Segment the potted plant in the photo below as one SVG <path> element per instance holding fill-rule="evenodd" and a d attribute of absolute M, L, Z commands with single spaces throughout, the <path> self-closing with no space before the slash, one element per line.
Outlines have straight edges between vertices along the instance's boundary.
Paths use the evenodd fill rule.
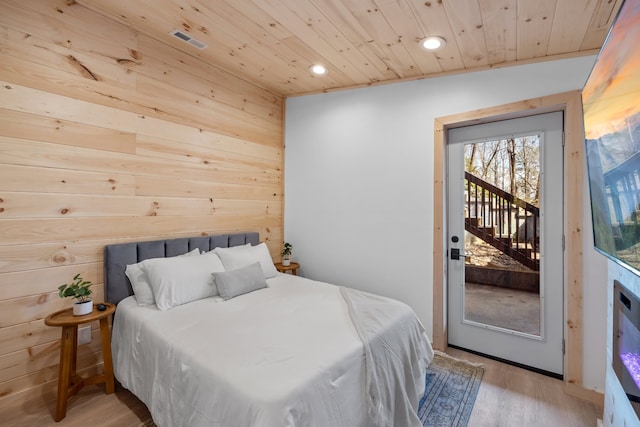
<path fill-rule="evenodd" d="M 281 253 L 282 257 L 282 265 L 285 266 L 289 266 L 291 262 L 292 246 L 290 243 L 285 242 L 283 245 L 283 248 Z"/>
<path fill-rule="evenodd" d="M 91 313 L 93 310 L 93 305 L 90 296 L 92 293 L 91 287 L 92 283 L 83 279 L 80 274 L 76 274 L 71 283 L 65 283 L 58 288 L 60 298 L 70 297 L 76 300 L 73 306 L 73 314 L 77 316 Z"/>

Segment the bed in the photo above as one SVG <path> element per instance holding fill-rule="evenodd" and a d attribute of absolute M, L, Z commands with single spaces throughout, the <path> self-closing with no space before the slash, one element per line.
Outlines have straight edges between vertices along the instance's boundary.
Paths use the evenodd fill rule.
<path fill-rule="evenodd" d="M 105 246 L 105 293 L 107 301 L 117 304 L 112 331 L 112 352 L 116 379 L 146 404 L 158 427 L 171 426 L 316 426 L 320 427 L 421 426 L 417 416 L 418 403 L 425 389 L 425 371 L 433 356 L 433 351 L 422 326 L 409 306 L 395 300 L 276 271 L 264 244 L 260 244 L 258 232 L 118 244 Z M 145 297 L 128 277 L 136 265 L 146 266 L 146 275 L 156 299 L 154 304 L 139 305 Z M 200 268 L 206 261 L 207 269 L 214 268 L 209 288 L 184 284 L 199 281 Z M 211 293 L 211 286 L 218 294 L 195 297 L 182 289 L 191 288 Z M 170 289 L 170 304 L 166 304 L 166 288 Z"/>

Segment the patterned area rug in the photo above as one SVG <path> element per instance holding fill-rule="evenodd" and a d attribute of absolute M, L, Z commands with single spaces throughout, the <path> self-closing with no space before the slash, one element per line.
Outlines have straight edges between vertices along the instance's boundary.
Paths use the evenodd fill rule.
<path fill-rule="evenodd" d="M 436 351 L 435 357 L 427 371 L 425 393 L 419 404 L 418 415 L 424 427 L 466 427 L 474 405 L 484 371 L 481 365 L 475 364 L 457 359 L 443 353 Z"/>
<path fill-rule="evenodd" d="M 425 394 L 420 401 L 418 415 L 424 427 L 466 427 L 477 395 L 484 371 L 481 365 L 474 364 L 454 358 L 444 353 L 436 351 L 434 359 L 427 370 Z M 140 423 L 137 427 L 155 427 L 153 421 L 149 419 Z"/>

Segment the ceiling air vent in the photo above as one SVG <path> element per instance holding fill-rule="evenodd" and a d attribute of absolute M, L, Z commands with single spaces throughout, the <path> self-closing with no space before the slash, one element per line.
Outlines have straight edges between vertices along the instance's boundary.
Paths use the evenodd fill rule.
<path fill-rule="evenodd" d="M 171 31 L 170 30 L 170 34 L 186 42 L 199 49 L 204 49 L 208 46 L 206 44 L 196 39 L 185 33 L 180 31 L 180 30 L 175 29 Z"/>

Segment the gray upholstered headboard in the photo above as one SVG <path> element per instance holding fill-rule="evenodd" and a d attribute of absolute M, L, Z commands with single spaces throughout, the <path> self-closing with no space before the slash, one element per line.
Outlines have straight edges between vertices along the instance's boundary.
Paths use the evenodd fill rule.
<path fill-rule="evenodd" d="M 208 251 L 218 247 L 230 247 L 250 243 L 256 246 L 259 242 L 259 233 L 255 232 L 170 239 L 109 245 L 105 246 L 104 256 L 105 290 L 105 300 L 117 305 L 123 299 L 133 294 L 131 283 L 125 274 L 126 266 L 151 258 L 157 258 L 177 256 L 198 248 L 202 251 Z"/>

